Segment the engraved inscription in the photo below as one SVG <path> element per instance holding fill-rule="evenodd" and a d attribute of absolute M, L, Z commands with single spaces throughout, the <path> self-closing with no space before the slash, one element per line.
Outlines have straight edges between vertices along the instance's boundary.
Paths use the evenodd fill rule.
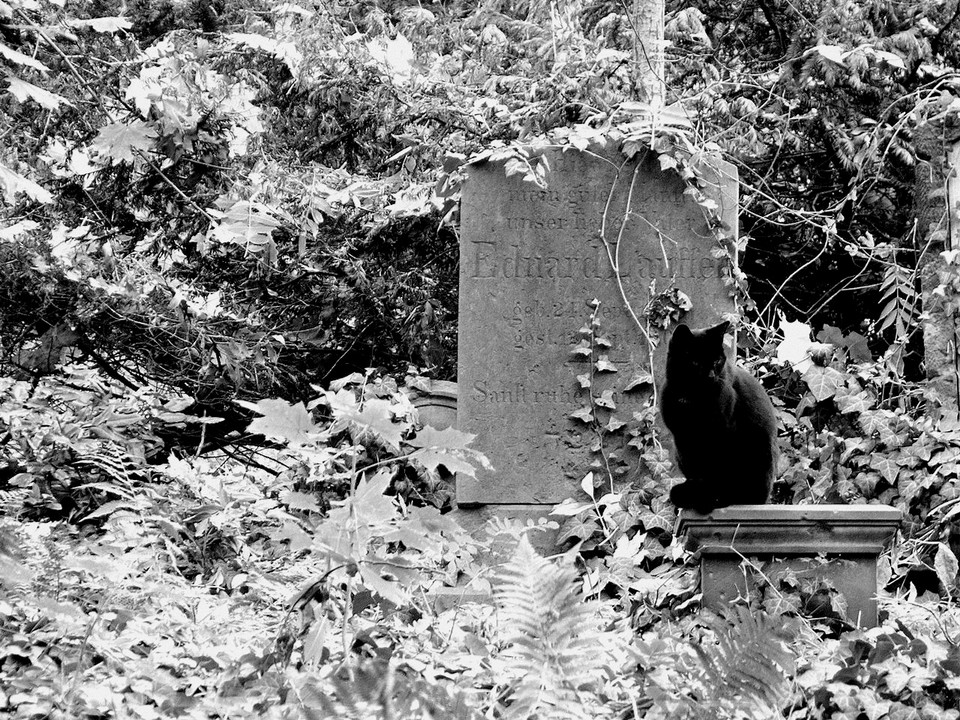
<path fill-rule="evenodd" d="M 588 246 L 579 254 L 547 254 L 523 247 L 515 240 L 503 249 L 495 240 L 473 240 L 473 258 L 465 258 L 473 279 L 487 279 L 612 280 L 616 277 L 603 248 L 597 245 Z M 657 279 L 661 280 L 682 279 L 702 280 L 708 278 L 723 279 L 723 266 L 718 259 L 689 247 L 670 248 L 665 255 L 653 255 L 650 248 L 637 248 L 620 253 L 620 278 Z"/>

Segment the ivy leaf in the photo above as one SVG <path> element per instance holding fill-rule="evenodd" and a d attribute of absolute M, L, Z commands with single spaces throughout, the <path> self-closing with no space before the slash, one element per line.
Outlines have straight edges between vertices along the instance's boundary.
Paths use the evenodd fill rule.
<path fill-rule="evenodd" d="M 145 121 L 135 120 L 129 124 L 119 123 L 114 123 L 103 126 L 94 140 L 91 144 L 91 148 L 103 156 L 111 158 L 113 164 L 120 162 L 133 162 L 136 158 L 137 151 L 144 153 L 148 152 L 153 148 L 157 134 L 155 129 Z"/>
<path fill-rule="evenodd" d="M 954 586 L 960 566 L 956 557 L 948 545 L 941 542 L 938 546 L 934 561 L 934 565 L 938 579 L 946 590 L 950 591 Z"/>
<path fill-rule="evenodd" d="M 591 382 L 590 377 L 588 373 L 583 373 L 585 374 L 577 375 L 577 379 L 580 385 L 580 387 L 585 389 L 591 387 Z"/>
<path fill-rule="evenodd" d="M 650 372 L 644 371 L 637 371 L 628 382 L 623 392 L 627 392 L 653 384 L 653 378 Z"/>
<path fill-rule="evenodd" d="M 960 456 L 960 448 L 954 447 L 946 447 L 932 456 L 929 461 L 930 465 L 935 466 L 955 462 Z"/>
<path fill-rule="evenodd" d="M 669 510 L 662 509 L 658 512 L 642 510 L 640 513 L 639 518 L 645 530 L 649 531 L 656 528 L 670 532 L 673 530 L 675 520 L 671 515 Z"/>
<path fill-rule="evenodd" d="M 873 469 L 878 471 L 882 477 L 888 481 L 891 485 L 895 485 L 901 471 L 901 467 L 896 461 L 895 457 L 877 454 L 871 458 L 869 466 Z"/>
<path fill-rule="evenodd" d="M 592 410 L 588 407 L 583 407 L 569 415 L 570 418 L 578 420 L 588 424 L 593 421 L 594 417 L 593 418 Z"/>
<path fill-rule="evenodd" d="M 608 432 L 615 432 L 626 425 L 626 423 L 612 416 L 611 416 L 606 426 L 605 427 Z"/>
<path fill-rule="evenodd" d="M 552 508 L 550 514 L 565 517 L 571 517 L 579 514 L 587 510 L 593 509 L 594 505 L 588 502 L 579 503 L 571 498 L 566 498 L 560 503 Z"/>
<path fill-rule="evenodd" d="M 668 474 L 672 467 L 668 451 L 662 448 L 651 450 L 642 454 L 641 458 L 654 477 L 662 477 Z"/>
<path fill-rule="evenodd" d="M 571 539 L 580 540 L 585 540 L 593 535 L 600 527 L 596 518 L 592 516 L 585 517 L 572 517 L 562 524 L 556 542 L 558 546 L 563 544 L 567 540 Z"/>
<path fill-rule="evenodd" d="M 612 410 L 617 409 L 613 397 L 613 390 L 604 390 L 600 397 L 595 399 L 595 404 L 601 407 Z"/>
<path fill-rule="evenodd" d="M 835 401 L 841 414 L 858 413 L 864 412 L 870 410 L 872 406 L 872 399 L 868 394 L 862 391 L 855 392 L 851 392 L 845 387 L 839 387 L 834 398 Z"/>
<path fill-rule="evenodd" d="M 836 369 L 829 367 L 822 367 L 811 364 L 808 370 L 804 373 L 802 378 L 806 383 L 814 397 L 818 401 L 823 401 L 833 397 L 841 386 L 844 379 L 842 374 Z"/>
<path fill-rule="evenodd" d="M 666 154 L 661 154 L 657 157 L 660 165 L 661 171 L 665 171 L 675 169 L 677 166 L 677 160 L 673 156 Z"/>
<path fill-rule="evenodd" d="M 580 343 L 571 350 L 572 354 L 588 357 L 592 356 L 592 350 L 589 342 L 585 339 L 580 341 Z"/>
<path fill-rule="evenodd" d="M 247 431 L 292 445 L 302 445 L 314 441 L 310 434 L 316 432 L 317 428 L 305 406 L 301 403 L 292 404 L 282 399 L 265 399 L 254 403 L 238 400 L 237 404 L 262 416 L 253 420 L 247 427 Z"/>
<path fill-rule="evenodd" d="M 896 442 L 896 436 L 890 427 L 889 418 L 885 411 L 881 410 L 871 410 L 866 412 L 861 413 L 858 419 L 858 423 L 864 431 L 867 437 L 879 436 L 882 442 L 889 444 Z"/>
<path fill-rule="evenodd" d="M 595 363 L 595 367 L 598 372 L 617 372 L 617 368 L 609 360 L 607 355 L 601 355 L 597 362 Z"/>

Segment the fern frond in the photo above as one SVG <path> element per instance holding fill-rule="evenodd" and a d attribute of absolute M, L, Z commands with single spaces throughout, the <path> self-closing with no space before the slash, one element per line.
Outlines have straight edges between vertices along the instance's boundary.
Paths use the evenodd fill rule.
<path fill-rule="evenodd" d="M 879 319 L 881 332 L 893 327 L 898 341 L 905 340 L 907 335 L 916 325 L 919 320 L 918 294 L 914 286 L 914 275 L 907 269 L 895 263 L 887 267 L 881 286 L 881 301 L 883 305 Z"/>
<path fill-rule="evenodd" d="M 593 609 L 578 590 L 575 569 L 569 564 L 556 564 L 538 555 L 524 535 L 518 544 L 515 555 L 500 572 L 495 592 L 500 622 L 500 638 L 507 646 L 502 655 L 509 665 L 510 674 L 518 677 L 506 714 L 507 718 L 527 718 L 535 715 L 539 718 L 582 718 L 588 714 L 579 691 L 595 679 L 603 653 L 598 651 L 598 636 L 593 621 Z"/>
<path fill-rule="evenodd" d="M 713 702 L 735 701 L 739 703 L 752 699 L 769 708 L 775 708 L 786 692 L 788 679 L 795 671 L 795 658 L 787 646 L 781 622 L 777 617 L 762 613 L 752 613 L 749 608 L 738 606 L 728 614 L 727 619 L 707 624 L 718 639 L 715 645 L 693 646 L 706 677 L 703 687 L 710 689 L 711 698 L 705 700 Z"/>

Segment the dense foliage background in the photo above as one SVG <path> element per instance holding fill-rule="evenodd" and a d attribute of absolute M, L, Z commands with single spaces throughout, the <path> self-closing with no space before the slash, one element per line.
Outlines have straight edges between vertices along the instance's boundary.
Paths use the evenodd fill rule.
<path fill-rule="evenodd" d="M 490 538 L 467 536 L 438 510 L 450 504 L 449 472 L 469 473 L 483 461 L 460 432 L 422 428 L 399 379 L 455 379 L 458 209 L 463 164 L 475 153 L 559 132 L 571 143 L 646 121 L 636 6 L 618 0 L 352 3 L 239 0 L 0 0 L 0 631 L 0 712 L 16 717 L 477 717 L 958 718 L 960 702 L 956 517 L 960 516 L 960 425 L 923 380 L 923 319 L 957 307 L 957 256 L 945 246 L 943 188 L 926 183 L 955 133 L 960 99 L 960 6 L 954 1 L 757 0 L 666 3 L 666 81 L 670 141 L 654 146 L 663 167 L 682 167 L 700 152 L 719 152 L 741 170 L 742 347 L 778 403 L 785 461 L 776 499 L 787 502 L 885 502 L 904 512 L 902 536 L 882 561 L 884 624 L 873 631 L 854 630 L 835 591 L 822 583 L 748 566 L 757 588 L 724 618 L 696 613 L 695 560 L 672 534 L 675 512 L 665 498 L 674 474 L 648 415 L 634 428 L 644 482 L 617 493 L 586 493 L 565 506 L 560 532 L 571 552 L 555 561 L 539 557 L 511 522 L 490 528 Z M 446 609 L 438 590 L 466 580 L 496 601 Z M 920 287 L 921 272 L 933 260 L 943 263 L 940 285 Z M 505 560 L 495 574 L 483 570 L 492 555 Z"/>

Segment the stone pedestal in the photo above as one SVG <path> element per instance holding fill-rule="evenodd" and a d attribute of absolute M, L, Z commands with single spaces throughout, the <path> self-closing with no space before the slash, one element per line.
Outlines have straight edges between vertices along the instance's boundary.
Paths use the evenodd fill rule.
<path fill-rule="evenodd" d="M 457 400 L 457 386 L 456 382 L 434 380 L 426 378 L 416 378 L 407 391 L 413 405 L 417 408 L 420 420 L 424 425 L 440 430 L 456 426 Z"/>
<path fill-rule="evenodd" d="M 777 561 L 772 570 L 786 569 L 808 576 L 812 575 L 830 582 L 847 599 L 849 619 L 861 626 L 869 627 L 877 625 L 877 558 L 898 527 L 901 517 L 900 510 L 884 505 L 808 505 L 798 506 L 746 505 L 719 509 L 708 515 L 702 515 L 688 510 L 682 511 L 678 519 L 676 533 L 685 535 L 701 551 L 701 585 L 704 605 L 715 609 L 723 608 L 747 590 L 741 564 L 745 558 L 766 562 Z M 813 562 L 818 556 L 825 556 L 828 562 Z"/>

